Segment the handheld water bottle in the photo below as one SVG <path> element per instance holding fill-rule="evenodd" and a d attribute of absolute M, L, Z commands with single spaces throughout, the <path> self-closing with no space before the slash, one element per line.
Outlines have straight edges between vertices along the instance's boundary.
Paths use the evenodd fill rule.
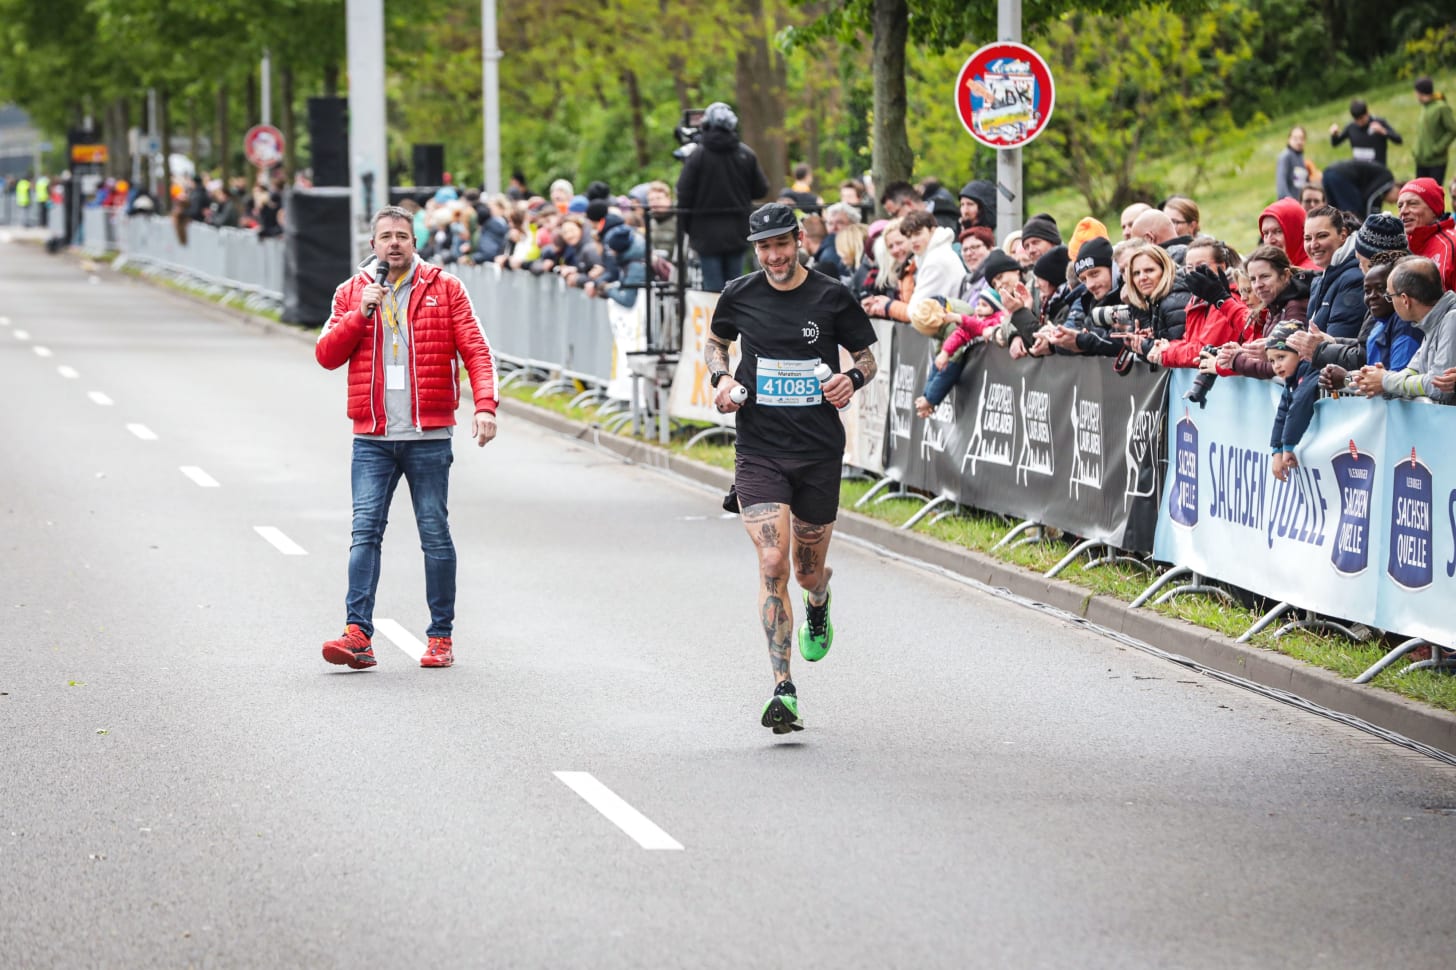
<path fill-rule="evenodd" d="M 730 391 L 730 400 L 734 403 L 740 405 L 744 404 L 748 397 L 748 388 L 742 385 L 738 385 Z"/>
<path fill-rule="evenodd" d="M 821 386 L 830 379 L 834 375 L 834 371 L 829 364 L 822 362 L 814 368 L 814 374 L 821 384 Z M 845 404 L 837 409 L 844 412 L 849 406 L 849 401 Z"/>

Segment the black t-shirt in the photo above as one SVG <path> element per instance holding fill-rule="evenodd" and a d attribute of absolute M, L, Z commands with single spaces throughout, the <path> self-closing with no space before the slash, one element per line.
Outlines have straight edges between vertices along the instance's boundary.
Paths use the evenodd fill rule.
<path fill-rule="evenodd" d="M 823 396 L 813 369 L 823 361 L 839 372 L 839 345 L 853 352 L 870 347 L 877 338 L 868 317 L 844 285 L 812 270 L 802 284 L 790 291 L 774 290 L 762 270 L 729 282 L 722 292 L 710 323 L 713 334 L 726 341 L 740 340 L 740 361 L 734 378 L 750 390 L 750 399 L 737 414 L 737 451 L 746 454 L 804 459 L 841 458 L 845 447 L 844 427 L 835 408 Z"/>

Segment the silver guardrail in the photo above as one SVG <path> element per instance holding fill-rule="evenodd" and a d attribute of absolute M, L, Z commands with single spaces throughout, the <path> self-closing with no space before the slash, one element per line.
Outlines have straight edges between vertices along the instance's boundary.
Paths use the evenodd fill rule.
<path fill-rule="evenodd" d="M 114 266 L 136 265 L 144 274 L 168 279 L 204 291 L 226 303 L 238 300 L 249 308 L 279 309 L 283 305 L 284 242 L 281 237 L 260 237 L 255 231 L 189 222 L 186 227 L 186 244 L 181 243 L 174 223 L 165 217 L 117 215 L 114 220 L 114 249 L 120 253 Z"/>

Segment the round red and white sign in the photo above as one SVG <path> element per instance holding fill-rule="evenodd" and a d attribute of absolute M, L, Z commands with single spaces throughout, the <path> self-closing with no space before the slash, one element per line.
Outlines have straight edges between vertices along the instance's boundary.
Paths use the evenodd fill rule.
<path fill-rule="evenodd" d="M 249 129 L 245 136 L 244 143 L 245 156 L 249 163 L 259 168 L 267 168 L 282 163 L 284 155 L 284 139 L 282 133 L 276 127 L 269 125 L 258 125 Z"/>
<path fill-rule="evenodd" d="M 1031 48 L 1018 43 L 1000 42 L 984 46 L 970 56 L 957 75 L 955 91 L 956 110 L 962 123 L 974 139 L 990 148 L 1007 149 L 1027 145 L 1044 129 L 1052 114 L 1055 96 L 1051 73 L 1045 61 Z"/>

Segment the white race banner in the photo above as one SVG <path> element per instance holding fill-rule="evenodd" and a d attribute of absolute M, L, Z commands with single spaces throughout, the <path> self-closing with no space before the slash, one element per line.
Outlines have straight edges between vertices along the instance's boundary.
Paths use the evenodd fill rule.
<path fill-rule="evenodd" d="M 606 391 L 609 399 L 627 401 L 631 400 L 631 372 L 628 365 L 627 352 L 645 350 L 647 343 L 646 314 L 646 299 L 638 299 L 632 308 L 623 307 L 614 300 L 605 300 L 614 341 L 612 372 Z"/>
<path fill-rule="evenodd" d="M 669 414 L 680 419 L 711 423 L 730 427 L 734 425 L 734 415 L 719 413 L 713 405 L 713 392 L 707 381 L 708 375 L 704 357 L 711 318 L 718 299 L 718 293 L 693 290 L 685 292 L 686 317 L 682 330 L 682 349 L 670 391 Z M 730 348 L 730 370 L 735 370 L 739 360 L 736 341 Z"/>

